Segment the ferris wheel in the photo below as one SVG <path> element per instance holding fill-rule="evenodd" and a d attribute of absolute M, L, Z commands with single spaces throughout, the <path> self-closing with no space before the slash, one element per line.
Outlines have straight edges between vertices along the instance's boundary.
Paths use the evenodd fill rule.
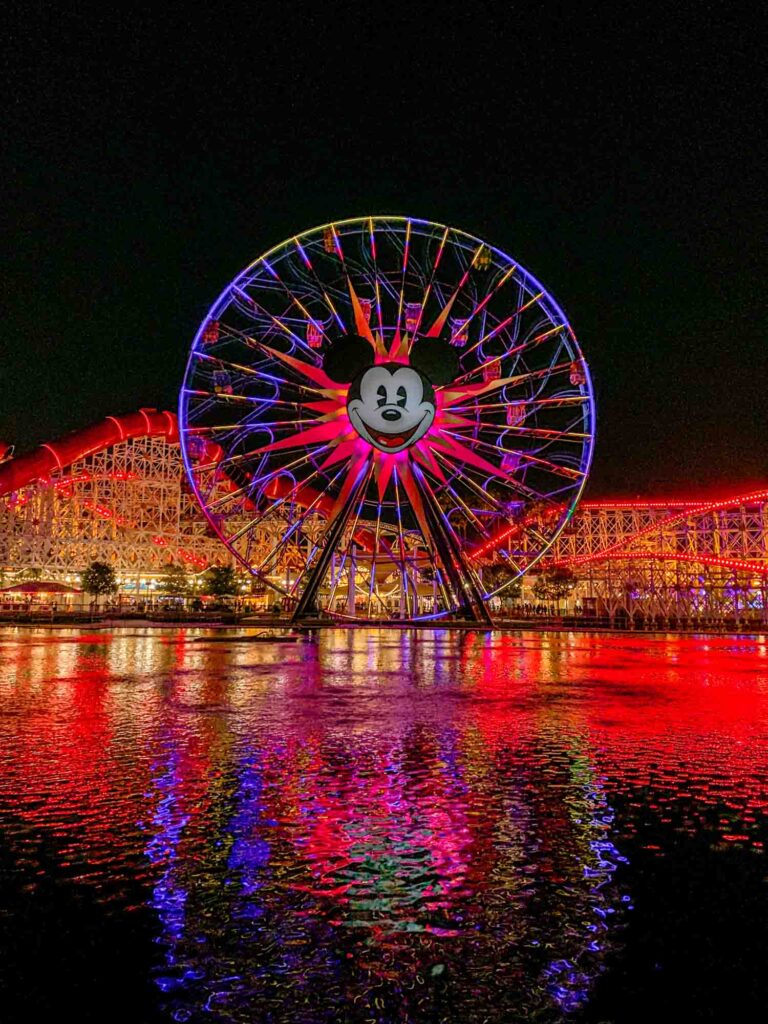
<path fill-rule="evenodd" d="M 489 622 L 488 603 L 542 557 L 574 511 L 588 474 L 594 439 L 594 401 L 588 369 L 568 320 L 554 299 L 525 269 L 498 249 L 457 229 L 408 217 L 367 217 L 328 224 L 288 239 L 253 262 L 224 289 L 201 325 L 192 344 L 180 398 L 180 437 L 189 480 L 209 523 L 239 562 L 276 594 L 282 608 L 297 620 L 322 614 L 356 618 L 458 618 Z"/>

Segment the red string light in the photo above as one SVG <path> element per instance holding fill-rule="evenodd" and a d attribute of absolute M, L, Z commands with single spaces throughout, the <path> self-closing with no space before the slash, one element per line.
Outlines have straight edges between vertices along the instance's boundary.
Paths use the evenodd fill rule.
<path fill-rule="evenodd" d="M 685 562 L 726 568 L 743 571 L 759 575 L 768 575 L 768 564 L 751 561 L 700 554 L 676 552 L 651 552 L 613 552 L 609 553 L 601 552 L 588 556 L 584 556 L 579 560 L 571 559 L 559 561 L 553 564 L 559 566 L 581 564 L 588 561 L 637 560 L 653 560 Z"/>

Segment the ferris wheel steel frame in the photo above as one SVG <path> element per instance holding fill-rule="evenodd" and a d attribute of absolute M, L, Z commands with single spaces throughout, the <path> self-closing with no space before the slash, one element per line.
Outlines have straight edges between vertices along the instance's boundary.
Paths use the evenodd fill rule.
<path fill-rule="evenodd" d="M 394 579 L 401 619 L 457 618 L 489 623 L 488 603 L 544 556 L 577 507 L 590 469 L 594 440 L 594 396 L 588 368 L 565 313 L 537 279 L 498 248 L 457 229 L 415 218 L 383 216 L 334 221 L 294 236 L 257 258 L 221 292 L 198 329 L 189 354 L 179 404 L 179 431 L 185 468 L 196 497 L 210 525 L 238 562 L 282 597 L 294 621 L 324 612 L 342 618 L 370 618 L 373 601 L 392 614 L 392 604 L 381 596 Z M 273 549 L 257 563 L 248 547 L 249 532 L 267 524 L 278 537 Z M 483 584 L 484 564 L 490 560 L 507 566 L 507 578 L 497 585 Z M 339 611 L 336 593 L 345 578 L 348 607 Z M 343 348 L 354 365 L 345 373 L 334 353 Z M 457 370 L 441 380 L 451 358 Z M 358 592 L 367 610 L 358 615 Z"/>

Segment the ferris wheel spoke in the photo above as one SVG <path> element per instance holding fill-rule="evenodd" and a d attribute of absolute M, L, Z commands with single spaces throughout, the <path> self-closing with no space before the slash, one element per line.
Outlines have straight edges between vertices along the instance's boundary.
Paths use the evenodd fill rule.
<path fill-rule="evenodd" d="M 410 251 L 410 244 L 412 224 L 409 218 L 407 222 L 403 254 L 401 280 L 398 302 L 396 329 L 396 334 L 400 335 L 404 301 L 404 297 L 406 276 Z"/>
<path fill-rule="evenodd" d="M 264 358 L 262 363 L 257 364 L 258 368 L 233 361 L 220 356 L 216 356 L 198 351 L 193 354 L 197 360 L 211 363 L 218 368 L 227 367 L 238 372 L 250 377 L 262 378 L 263 368 L 269 365 L 269 360 Z M 242 339 L 247 344 L 248 336 L 244 335 Z M 252 347 L 248 347 L 252 352 Z"/>
<path fill-rule="evenodd" d="M 318 291 L 322 297 L 328 309 L 342 331 L 346 330 L 345 326 L 334 304 L 329 296 L 326 288 L 319 279 L 317 272 L 308 254 L 297 237 L 293 241 Z"/>
<path fill-rule="evenodd" d="M 528 452 L 520 452 L 521 459 L 525 460 L 547 468 L 550 472 L 575 480 L 579 480 L 586 476 L 584 472 L 566 467 L 548 460 L 539 458 Z M 498 455 L 499 448 L 475 437 L 466 437 L 456 434 L 452 431 L 445 429 L 444 433 L 451 437 L 455 437 L 473 447 L 488 451 L 493 454 Z"/>
<path fill-rule="evenodd" d="M 563 323 L 551 328 L 547 326 L 547 322 L 538 322 L 530 326 L 522 340 L 515 338 L 516 344 L 502 355 L 502 359 L 508 359 L 506 375 L 514 375 L 528 369 L 527 359 L 544 346 L 545 353 L 548 347 L 543 344 L 551 341 L 549 356 L 549 365 L 553 365 L 562 354 L 564 347 L 563 339 L 568 330 L 568 325 Z"/>
<path fill-rule="evenodd" d="M 324 543 L 313 566 L 308 561 L 301 575 L 301 580 L 307 578 L 293 614 L 294 620 L 300 619 L 314 608 L 315 599 L 332 556 L 335 551 L 361 492 L 365 490 L 372 470 L 372 460 L 367 458 L 355 465 L 348 490 L 340 504 L 338 498 L 335 516 L 330 522 L 324 538 Z M 294 592 L 298 592 L 299 579 L 294 586 Z"/>
<path fill-rule="evenodd" d="M 184 389 L 182 395 L 185 405 L 188 422 L 195 422 L 199 418 L 204 417 L 212 411 L 218 408 L 217 402 L 211 399 L 204 400 L 202 397 L 193 392 Z"/>
<path fill-rule="evenodd" d="M 379 548 L 379 539 L 381 524 L 381 502 L 378 502 L 377 511 L 370 569 L 369 591 L 366 615 L 370 617 L 376 577 L 377 559 Z"/>
<path fill-rule="evenodd" d="M 487 292 L 483 299 L 474 306 L 469 316 L 465 321 L 464 328 L 467 329 L 477 316 L 485 310 L 491 301 L 501 289 L 513 276 L 518 269 L 517 265 L 513 264 L 501 276 L 491 290 Z"/>
<path fill-rule="evenodd" d="M 570 405 L 582 405 L 588 402 L 588 395 L 578 394 L 552 398 L 529 400 L 515 400 L 515 404 L 528 410 L 534 410 L 546 407 L 558 408 Z M 499 402 L 482 402 L 470 399 L 469 405 L 452 404 L 445 407 L 452 413 L 491 412 L 505 410 L 512 403 L 503 401 Z"/>
<path fill-rule="evenodd" d="M 373 218 L 367 218 L 368 250 L 370 254 L 370 264 L 363 253 L 363 264 L 362 277 L 369 288 L 372 284 L 377 310 L 377 317 L 380 337 L 384 339 L 384 321 L 381 298 L 383 286 L 385 292 L 393 302 L 397 302 L 398 292 L 380 269 L 377 252 L 374 222 Z"/>
<path fill-rule="evenodd" d="M 440 462 L 444 462 L 454 474 L 458 471 L 464 474 L 464 478 L 469 482 L 472 478 L 472 474 L 478 475 L 484 485 L 488 479 L 488 473 L 468 463 L 464 464 L 457 461 L 453 461 L 445 454 L 434 449 L 435 454 Z M 502 477 L 496 477 L 497 481 L 518 496 L 518 501 L 521 497 L 532 501 L 540 501 L 543 496 L 525 485 L 521 481 L 513 479 L 507 474 Z M 487 499 L 487 492 L 480 486 L 481 493 L 485 494 Z"/>
<path fill-rule="evenodd" d="M 267 429 L 271 430 L 286 429 L 301 426 L 306 427 L 308 423 L 321 420 L 320 416 L 303 419 L 264 421 L 258 421 L 251 423 L 239 422 L 228 424 L 211 425 L 191 428 L 189 433 L 194 436 L 200 436 L 204 434 L 225 433 L 230 437 L 234 434 L 236 439 L 247 437 Z"/>
<path fill-rule="evenodd" d="M 490 452 L 495 451 L 501 454 L 502 461 L 510 456 L 517 460 L 515 468 L 523 470 L 535 464 L 543 470 L 569 480 L 579 480 L 579 467 L 581 463 L 576 464 L 574 457 L 580 449 L 567 448 L 563 445 L 573 442 L 566 442 L 562 445 L 557 443 L 558 439 L 545 439 L 533 446 L 517 444 L 513 447 L 507 447 L 502 444 L 506 439 L 502 436 L 493 436 L 490 442 L 473 436 L 461 435 L 463 443 L 473 447 L 486 446 L 484 450 Z M 547 455 L 552 456 L 548 460 Z"/>
<path fill-rule="evenodd" d="M 188 434 L 193 437 L 200 437 L 220 432 L 230 434 L 235 431 L 242 431 L 243 427 L 241 421 L 228 424 L 221 424 L 213 426 L 205 426 L 189 427 Z"/>
<path fill-rule="evenodd" d="M 542 344 L 565 329 L 566 325 L 559 325 L 526 341 L 521 344 L 505 351 L 501 354 L 490 358 L 479 364 L 471 370 L 466 372 L 454 381 L 451 386 L 459 385 L 464 382 L 479 374 L 483 374 L 491 367 L 500 365 L 502 361 L 524 352 L 528 352 L 533 348 Z"/>
<path fill-rule="evenodd" d="M 309 359 L 301 359 L 299 364 L 316 368 L 320 360 L 319 353 L 308 345 L 289 325 L 273 315 L 267 319 L 266 314 L 263 320 L 266 327 L 261 331 L 257 320 L 248 324 L 249 330 L 241 330 L 227 325 L 227 331 L 237 343 L 245 348 L 253 361 L 248 364 L 260 377 L 266 369 L 274 367 L 276 362 L 276 350 L 279 357 L 282 353 L 272 346 L 289 341 L 289 351 L 296 352 L 296 338 L 303 342 L 298 354 L 308 355 Z M 300 322 L 304 331 L 307 326 L 307 320 L 303 316 L 299 322 L 293 317 L 290 322 L 295 325 Z M 324 331 L 320 321 L 312 317 L 308 318 Z M 210 356 L 214 361 L 223 357 L 218 356 Z M 258 333 L 258 338 L 253 336 Z"/>
<path fill-rule="evenodd" d="M 553 488 L 547 492 L 547 496 L 554 504 L 560 504 L 567 499 L 572 501 L 575 495 L 579 495 L 583 486 L 583 481 L 578 484 L 574 483 L 572 484 L 564 483 L 562 486 Z"/>
<path fill-rule="evenodd" d="M 448 489 L 453 496 L 459 507 L 467 519 L 478 531 L 486 540 L 490 540 L 491 535 L 486 527 L 479 519 L 472 509 L 464 502 L 452 486 L 449 484 Z M 518 563 L 513 560 L 508 554 L 506 558 L 512 565 L 515 572 L 519 574 L 521 572 L 521 568 Z"/>
<path fill-rule="evenodd" d="M 510 386 L 517 386 L 524 383 L 533 382 L 538 382 L 539 390 L 533 397 L 537 397 L 550 378 L 561 374 L 570 373 L 571 369 L 571 360 L 558 364 L 551 364 L 546 367 L 515 375 L 506 379 Z"/>
<path fill-rule="evenodd" d="M 461 540 L 456 534 L 450 521 L 443 513 L 442 509 L 423 472 L 415 465 L 414 470 L 415 478 L 422 492 L 431 528 L 432 540 L 456 592 L 458 603 L 464 613 L 477 621 L 491 622 L 490 616 L 482 598 L 480 585 L 474 570 L 464 556 Z"/>
<path fill-rule="evenodd" d="M 280 277 L 274 267 L 264 261 L 267 268 L 282 289 L 285 295 L 300 312 L 303 320 L 319 329 L 324 339 L 329 340 L 322 323 L 311 315 L 306 307 L 297 296 Z M 334 307 L 324 292 L 324 298 L 332 313 L 341 325 L 342 323 Z M 314 270 L 305 253 L 299 244 L 299 251 L 311 273 L 314 274 Z M 313 360 L 317 359 L 316 351 L 309 347 L 305 340 L 302 340 L 303 346 L 311 355 Z M 292 337 L 298 336 L 292 332 Z"/>
<path fill-rule="evenodd" d="M 500 502 L 495 499 L 483 486 L 476 481 L 468 473 L 461 478 L 463 483 L 478 496 L 491 511 L 495 511 L 498 516 L 505 519 L 509 518 L 509 513 Z M 444 459 L 445 464 L 450 467 L 450 460 Z M 520 500 L 518 496 L 518 504 Z"/>
<path fill-rule="evenodd" d="M 424 557 L 429 565 L 435 566 L 435 539 L 423 501 L 421 489 L 417 486 L 412 466 L 406 463 L 394 476 L 397 516 L 400 571 L 403 579 L 403 585 L 406 589 L 405 598 L 407 605 L 408 574 L 409 570 L 411 574 L 411 589 L 413 593 L 412 604 L 414 611 L 418 611 L 418 592 L 417 577 L 421 570 L 418 549 L 409 555 L 402 524 L 400 486 L 402 485 L 415 518 L 418 530 L 424 544 Z"/>
<path fill-rule="evenodd" d="M 299 348 L 309 356 L 313 363 L 318 359 L 315 351 L 281 319 L 257 303 L 255 299 L 237 285 L 232 285 L 232 291 L 243 301 L 255 311 L 267 317 L 274 327 L 279 331 L 287 335 Z"/>
<path fill-rule="evenodd" d="M 479 339 L 476 343 L 462 351 L 461 359 L 464 359 L 506 329 L 523 313 L 538 301 L 543 296 L 544 292 L 539 292 L 522 304 L 510 315 L 501 321 L 493 328 Z"/>
<path fill-rule="evenodd" d="M 276 516 L 277 512 L 287 504 L 293 503 L 300 491 L 305 490 L 313 479 L 321 475 L 319 470 L 315 469 L 309 476 L 294 483 L 293 487 L 283 496 L 277 499 L 265 510 L 235 533 L 229 536 L 229 540 L 233 543 L 246 533 L 255 529 L 268 519 Z M 307 513 L 312 512 L 327 495 L 329 489 L 337 482 L 345 467 L 341 467 L 328 483 L 324 491 L 319 491 L 310 504 L 306 508 Z"/>
<path fill-rule="evenodd" d="M 261 369 L 257 375 L 261 381 L 266 380 L 279 385 L 298 388 L 316 394 L 323 396 L 328 389 L 339 387 L 328 378 L 322 370 L 314 364 L 304 362 L 290 355 L 271 348 L 253 339 L 249 339 L 250 343 L 271 359 L 273 368 L 276 365 L 282 370 L 291 372 L 304 378 L 300 380 L 295 380 L 284 372 L 281 376 L 273 369 L 271 373 Z M 316 386 L 311 386 L 305 381 L 313 381 Z"/>
<path fill-rule="evenodd" d="M 488 382 L 471 384 L 454 382 L 436 389 L 444 395 L 444 409 L 451 411 L 455 404 L 478 397 L 489 395 L 503 388 L 514 387 L 536 381 L 542 381 L 544 385 L 549 378 L 565 371 L 570 371 L 571 363 L 567 362 L 554 366 L 550 366 L 509 377 L 501 377 Z"/>
<path fill-rule="evenodd" d="M 398 470 L 396 465 L 393 474 L 393 480 L 395 491 L 396 513 L 398 540 L 398 549 L 399 557 L 398 562 L 400 569 L 403 591 L 404 589 L 406 607 L 407 609 L 407 597 L 408 593 L 406 572 L 405 565 L 405 546 L 404 533 L 402 524 L 401 505 L 398 481 Z"/>
<path fill-rule="evenodd" d="M 373 218 L 371 217 L 368 222 L 369 242 L 369 247 L 371 255 L 373 270 L 374 292 L 380 338 L 384 339 L 384 329 L 379 274 Z"/>
<path fill-rule="evenodd" d="M 465 269 L 456 287 L 446 302 L 444 303 L 443 308 L 435 321 L 426 334 L 427 337 L 435 337 L 439 336 L 443 329 L 450 313 L 456 301 L 466 285 L 478 259 L 485 247 L 483 243 L 480 243 L 475 250 L 469 264 Z"/>
<path fill-rule="evenodd" d="M 409 349 L 413 347 L 413 343 L 421 328 L 422 321 L 433 286 L 438 268 L 443 254 L 450 229 L 447 227 L 445 228 L 434 259 L 426 286 L 419 305 L 419 310 L 416 325 L 411 333 L 411 337 Z"/>
<path fill-rule="evenodd" d="M 581 443 L 590 436 L 583 432 L 572 431 L 566 428 L 562 430 L 556 429 L 526 427 L 522 426 L 514 427 L 502 424 L 479 422 L 475 424 L 456 424 L 453 429 L 458 433 L 474 429 L 501 437 L 508 434 L 512 437 L 521 436 L 534 438 L 550 442 L 560 441 Z"/>
<path fill-rule="evenodd" d="M 257 489 L 282 476 L 289 475 L 293 476 L 293 470 L 315 459 L 332 446 L 330 443 L 312 450 L 284 465 L 280 465 L 264 474 L 253 476 L 246 487 L 238 490 L 244 490 L 251 494 Z"/>
<path fill-rule="evenodd" d="M 257 487 L 285 474 L 315 458 L 331 445 L 325 445 L 315 451 L 309 452 L 302 456 L 261 476 L 254 477 L 249 480 L 248 484 L 237 488 L 221 498 L 203 507 L 210 512 L 233 498 L 252 493 Z M 245 453 L 235 456 L 229 456 L 219 462 L 197 467 L 195 472 L 199 473 L 204 470 L 215 470 L 225 463 L 230 464 L 252 459 L 254 453 Z"/>
<path fill-rule="evenodd" d="M 258 571 L 268 572 L 270 566 L 286 548 L 292 538 L 297 534 L 301 533 L 302 527 L 309 515 L 308 509 L 303 516 L 289 524 L 286 529 L 279 537 L 277 542 L 262 560 L 257 567 Z"/>
<path fill-rule="evenodd" d="M 307 419 L 265 421 L 246 426 L 240 430 L 240 437 L 246 437 L 258 433 L 263 430 L 275 431 L 282 430 L 294 430 L 295 427 L 301 427 L 306 430 L 309 424 L 314 424 L 315 421 L 321 422 L 321 417 L 312 417 Z"/>
<path fill-rule="evenodd" d="M 226 395 L 201 389 L 193 390 L 189 389 L 185 389 L 184 394 L 196 397 L 205 397 L 215 400 L 210 403 L 206 403 L 208 409 L 216 408 L 220 405 L 226 406 L 235 404 L 246 405 L 262 405 L 270 400 L 253 396 L 237 395 Z"/>
<path fill-rule="evenodd" d="M 272 374 L 265 373 L 265 368 L 274 364 L 269 360 L 265 358 L 259 370 L 255 370 L 251 367 L 246 367 L 240 362 L 234 362 L 230 359 L 225 359 L 220 356 L 213 356 L 200 353 L 198 358 L 209 360 L 219 368 L 225 367 L 261 381 L 267 380 L 273 383 L 286 383 L 285 379 L 281 377 L 276 377 Z M 241 398 L 245 397 L 250 401 L 258 401 L 277 402 L 281 404 L 286 404 L 275 397 L 264 395 L 226 395 L 225 397 Z M 186 388 L 188 394 L 213 394 L 209 391 L 197 391 Z"/>
<path fill-rule="evenodd" d="M 362 488 L 360 498 L 349 533 L 349 538 L 342 554 L 341 563 L 338 568 L 335 580 L 332 585 L 329 595 L 328 607 L 332 608 L 337 588 L 349 556 L 355 544 L 355 538 L 358 524 L 366 496 L 366 490 L 369 483 L 373 470 L 373 464 L 371 460 L 365 479 L 365 482 Z M 350 567 L 347 572 L 352 572 Z"/>
<path fill-rule="evenodd" d="M 334 228 L 334 242 L 343 270 L 348 294 L 352 302 L 354 323 L 356 332 L 361 336 L 367 338 L 380 355 L 379 347 L 372 333 L 369 323 L 363 314 L 357 292 L 353 283 L 354 269 L 360 270 L 360 265 L 344 253 L 340 237 Z M 365 264 L 365 257 L 363 253 L 363 270 L 358 276 L 367 281 L 371 272 Z M 378 286 L 378 277 L 375 267 L 375 258 L 374 267 L 375 288 L 378 302 L 381 298 Z M 383 327 L 381 336 L 383 344 Z M 346 327 L 343 332 L 348 333 Z"/>
<path fill-rule="evenodd" d="M 557 361 L 560 359 L 565 347 L 562 335 L 558 339 L 558 344 L 554 349 L 551 355 L 548 367 L 549 373 L 552 375 L 559 371 L 559 366 L 568 367 L 569 377 L 573 367 L 572 356 L 565 348 L 566 361 L 559 365 Z M 538 398 L 542 393 L 547 384 L 547 377 L 544 375 L 538 379 L 533 391 L 533 397 Z"/>

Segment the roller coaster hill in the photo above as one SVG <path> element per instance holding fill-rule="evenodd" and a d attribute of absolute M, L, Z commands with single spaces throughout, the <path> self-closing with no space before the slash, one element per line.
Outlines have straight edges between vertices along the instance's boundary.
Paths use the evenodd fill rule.
<path fill-rule="evenodd" d="M 214 565 L 238 565 L 202 513 L 184 472 L 175 413 L 143 409 L 129 415 L 115 416 L 14 458 L 5 445 L 6 458 L 0 465 L 0 602 L 8 606 L 21 581 L 35 579 L 63 592 L 79 587 L 79 574 L 94 560 L 113 566 L 124 597 L 161 593 L 163 580 L 171 565 L 184 566 L 193 580 Z M 498 618 L 520 618 L 552 613 L 619 626 L 652 627 L 765 627 L 768 622 L 768 488 L 713 499 L 583 500 L 544 558 L 521 578 L 522 587 L 511 588 L 512 596 L 491 598 L 491 612 Z M 350 601 L 361 600 L 360 590 L 376 589 L 371 618 L 401 617 L 402 610 L 389 599 L 386 566 L 375 580 L 357 580 L 344 568 L 336 607 L 342 616 Z M 291 582 L 291 557 L 282 560 L 279 578 L 242 576 L 253 608 L 269 610 Z M 496 550 L 502 538 L 494 538 L 471 553 L 480 579 L 495 579 L 504 568 Z M 251 541 L 261 550 L 251 552 L 251 560 L 261 564 L 274 546 L 275 522 Z M 430 611 L 431 589 L 423 582 L 416 596 L 422 614 Z M 547 596 L 547 579 L 566 579 L 565 596 Z M 235 486 L 223 473 L 218 485 L 223 497 Z"/>

